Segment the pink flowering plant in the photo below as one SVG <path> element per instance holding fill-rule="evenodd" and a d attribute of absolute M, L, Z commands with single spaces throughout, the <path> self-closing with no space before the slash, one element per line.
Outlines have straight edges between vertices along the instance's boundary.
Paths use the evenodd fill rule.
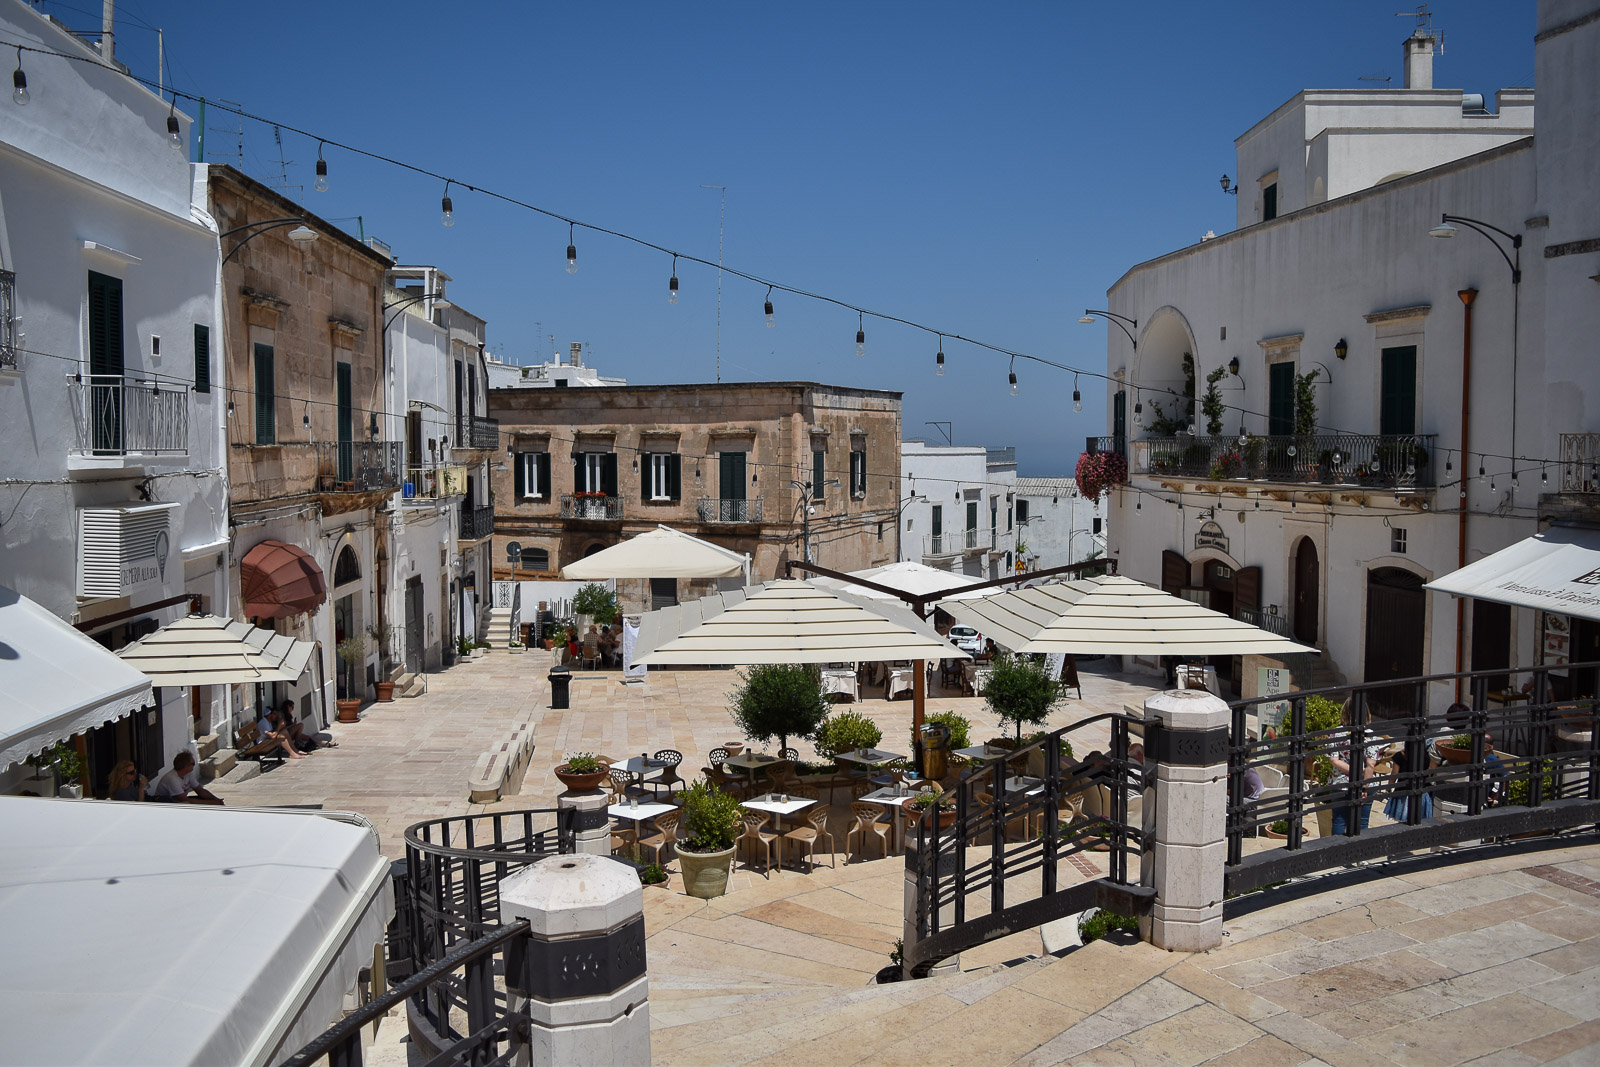
<path fill-rule="evenodd" d="M 1128 465 L 1124 456 L 1116 452 L 1086 452 L 1080 455 L 1076 468 L 1076 479 L 1079 492 L 1088 499 L 1097 499 L 1114 486 L 1125 484 L 1128 478 Z"/>

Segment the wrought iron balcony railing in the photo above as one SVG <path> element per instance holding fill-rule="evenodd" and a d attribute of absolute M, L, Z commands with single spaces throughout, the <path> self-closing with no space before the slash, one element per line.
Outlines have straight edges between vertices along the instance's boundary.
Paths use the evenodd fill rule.
<path fill-rule="evenodd" d="M 0 370 L 13 369 L 17 366 L 14 288 L 15 272 L 0 270 Z"/>
<path fill-rule="evenodd" d="M 408 500 L 442 499 L 465 494 L 467 490 L 468 468 L 463 466 L 448 466 L 444 467 L 407 468 L 402 486 L 404 498 Z"/>
<path fill-rule="evenodd" d="M 1126 438 L 1121 435 L 1106 435 L 1086 437 L 1085 451 L 1091 454 L 1106 452 L 1124 453 L 1126 449 Z"/>
<path fill-rule="evenodd" d="M 1582 493 L 1600 493 L 1600 433 L 1560 434 L 1562 473 L 1561 492 Z"/>
<path fill-rule="evenodd" d="M 476 415 L 463 416 L 462 422 L 460 447 L 478 450 L 496 450 L 499 446 L 499 424 L 497 419 Z"/>
<path fill-rule="evenodd" d="M 1218 481 L 1259 481 L 1283 483 L 1364 486 L 1378 489 L 1427 488 L 1434 487 L 1434 435 L 1387 435 L 1327 434 L 1308 436 L 1191 436 L 1155 437 L 1133 442 L 1132 473 Z"/>
<path fill-rule="evenodd" d="M 401 485 L 401 443 L 392 441 L 352 441 L 348 442 L 317 442 L 318 491 L 325 493 L 350 492 L 368 492 L 399 489 Z"/>
<path fill-rule="evenodd" d="M 924 555 L 934 557 L 956 555 L 959 551 L 959 536 L 954 534 L 931 534 L 926 536 Z"/>
<path fill-rule="evenodd" d="M 697 503 L 698 517 L 700 522 L 710 524 L 733 523 L 759 523 L 763 521 L 763 499 L 736 499 L 700 498 Z"/>
<path fill-rule="evenodd" d="M 91 375 L 69 375 L 67 381 L 73 412 L 75 431 L 74 453 L 97 456 L 180 454 L 188 452 L 188 387 L 178 384 L 148 380 L 131 375 Z"/>
<path fill-rule="evenodd" d="M 973 528 L 964 531 L 963 549 L 969 551 L 980 551 L 989 547 L 987 538 L 985 538 L 981 529 Z"/>
<path fill-rule="evenodd" d="M 1258 627 L 1285 638 L 1293 639 L 1292 623 L 1288 613 L 1275 613 L 1250 609 L 1239 609 L 1236 614 L 1239 620 Z"/>
<path fill-rule="evenodd" d="M 623 517 L 623 503 L 621 497 L 597 494 L 566 494 L 561 496 L 561 518 L 566 519 L 593 521 L 620 521 Z"/>
<path fill-rule="evenodd" d="M 473 541 L 480 540 L 492 534 L 494 525 L 494 510 L 492 505 L 469 507 L 463 504 L 460 510 L 459 529 L 458 538 L 464 541 Z"/>

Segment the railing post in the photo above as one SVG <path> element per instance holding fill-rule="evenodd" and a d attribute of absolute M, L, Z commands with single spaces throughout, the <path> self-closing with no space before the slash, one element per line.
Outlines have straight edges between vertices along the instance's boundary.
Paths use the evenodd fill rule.
<path fill-rule="evenodd" d="M 651 1061 L 642 886 L 632 868 L 603 856 L 571 855 L 546 858 L 507 878 L 500 886 L 502 921 L 528 920 L 529 934 L 519 973 L 506 975 L 509 1010 L 514 1013 L 526 1012 L 530 1021 L 529 1060 L 534 1067 L 628 1064 L 647 1064 Z"/>
<path fill-rule="evenodd" d="M 557 797 L 558 812 L 564 814 L 572 829 L 573 852 L 598 856 L 610 856 L 609 799 L 607 792 L 597 789 L 582 792 L 566 791 Z"/>
<path fill-rule="evenodd" d="M 956 878 L 956 850 L 940 850 L 929 837 L 937 839 L 941 831 L 934 816 L 931 831 L 925 822 L 919 821 L 916 835 L 908 833 L 905 842 L 905 861 L 902 932 L 903 973 L 906 980 L 913 977 L 913 948 L 917 942 L 938 931 L 941 925 L 940 914 L 942 887 Z M 959 953 L 940 961 L 927 972 L 929 976 L 954 973 L 960 969 L 960 958 Z M 958 813 L 953 832 L 958 835 L 965 831 Z"/>
<path fill-rule="evenodd" d="M 1177 690 L 1154 695 L 1145 702 L 1147 777 L 1153 772 L 1155 787 L 1154 843 L 1143 866 L 1144 882 L 1156 890 L 1152 913 L 1140 921 L 1141 936 L 1160 949 L 1200 952 L 1221 945 L 1226 846 L 1229 710 L 1225 702 L 1201 690 Z"/>

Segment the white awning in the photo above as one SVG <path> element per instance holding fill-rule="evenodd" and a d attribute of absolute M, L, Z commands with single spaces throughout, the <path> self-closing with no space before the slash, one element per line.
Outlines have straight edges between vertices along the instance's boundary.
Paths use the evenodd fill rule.
<path fill-rule="evenodd" d="M 147 675 L 153 684 L 161 686 L 188 686 L 298 680 L 304 672 L 316 645 L 241 622 L 209 615 L 189 616 L 174 622 L 124 647 L 117 654 L 123 661 Z"/>
<path fill-rule="evenodd" d="M 280 1062 L 340 1018 L 343 995 L 353 987 L 359 968 L 370 963 L 394 910 L 389 866 L 370 826 L 358 816 L 336 813 L 0 797 L 0 913 L 8 918 L 0 972 L 0 1033 L 5 1033 L 5 1062 L 95 1064 L 263 1064 Z"/>
<path fill-rule="evenodd" d="M 740 665 L 764 663 L 822 663 L 838 661 L 886 661 L 967 657 L 908 609 L 886 601 L 867 601 L 842 593 L 830 593 L 805 581 L 785 579 L 742 590 L 742 597 L 722 595 L 644 615 L 644 621 L 659 616 L 651 625 L 652 650 L 635 655 L 633 662 L 649 665 Z"/>
<path fill-rule="evenodd" d="M 6 587 L 0 586 L 0 709 L 0 771 L 56 743 L 130 714 L 152 701 L 152 681 L 124 663 L 112 653 L 36 603 Z"/>
<path fill-rule="evenodd" d="M 562 567 L 561 575 L 564 579 L 597 581 L 612 578 L 706 578 L 749 577 L 749 557 L 666 526 L 658 527 Z"/>
<path fill-rule="evenodd" d="M 1570 527 L 1555 526 L 1426 584 L 1425 588 L 1445 593 L 1600 621 L 1600 531 Z"/>
<path fill-rule="evenodd" d="M 1006 592 L 997 592 L 977 599 L 941 601 L 938 606 L 958 622 L 971 626 L 1005 650 L 1015 651 L 1031 640 L 1048 624 L 1084 595 L 1092 587 L 1083 581 L 1073 582 L 1057 582 Z"/>

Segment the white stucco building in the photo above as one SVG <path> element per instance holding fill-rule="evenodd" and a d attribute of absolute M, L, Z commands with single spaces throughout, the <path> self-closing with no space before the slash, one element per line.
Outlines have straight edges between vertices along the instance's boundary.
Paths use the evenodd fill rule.
<path fill-rule="evenodd" d="M 901 504 L 898 558 L 970 576 L 976 581 L 1002 577 L 1014 567 L 1015 528 L 1013 489 L 1016 479 L 1015 448 L 989 449 L 978 446 L 931 445 L 918 439 L 901 441 Z"/>
<path fill-rule="evenodd" d="M 97 50 L 16 0 L 0 0 L 0 35 L 71 59 L 29 51 L 21 62 L 30 96 L 25 106 L 6 99 L 0 151 L 0 456 L 0 581 L 113 649 L 188 612 L 194 596 L 201 610 L 227 614 L 227 507 L 220 425 L 224 399 L 217 332 L 218 233 L 193 184 L 187 154 L 190 119 L 119 72 L 99 64 Z M 179 750 L 225 715 L 221 687 L 211 687 L 191 704 L 186 690 L 157 690 L 154 706 L 83 734 L 91 779 L 97 787 L 116 760 L 131 757 L 153 781 Z M 17 769 L 0 768 L 0 792 L 7 791 Z M 169 115 L 179 126 L 176 142 L 168 133 Z"/>
<path fill-rule="evenodd" d="M 1079 493 L 1074 478 L 1018 477 L 1015 483 L 1014 513 L 1016 528 L 1016 559 L 1026 570 L 1045 569 L 1079 562 L 1105 553 L 1104 500 L 1087 500 Z"/>
<path fill-rule="evenodd" d="M 1109 550 L 1123 573 L 1287 632 L 1321 649 L 1320 680 L 1369 681 L 1536 661 L 1534 612 L 1425 593 L 1422 584 L 1535 532 L 1545 498 L 1563 484 L 1580 499 L 1597 485 L 1571 457 L 1595 454 L 1600 406 L 1587 401 L 1596 381 L 1600 260 L 1600 104 L 1592 73 L 1600 56 L 1595 0 L 1540 3 L 1536 45 L 1539 98 L 1536 134 L 1524 137 L 1533 105 L 1527 89 L 1501 92 L 1493 115 L 1463 93 L 1432 88 L 1417 36 L 1405 41 L 1409 88 L 1300 94 L 1238 140 L 1240 229 L 1133 267 L 1110 287 L 1107 308 L 1136 322 L 1137 350 L 1115 329 L 1107 335 L 1111 439 L 1127 448 L 1132 484 L 1111 494 Z M 1203 398 L 1207 376 L 1221 368 L 1219 418 L 1184 398 L 1186 359 Z M 1223 662 L 1222 671 L 1254 692 L 1253 665 Z M 1445 213 L 1463 218 L 1452 241 L 1429 236 Z M 1574 622 L 1574 660 L 1596 633 Z"/>
<path fill-rule="evenodd" d="M 623 386 L 627 384 L 626 378 L 601 376 L 595 367 L 585 365 L 582 342 L 572 342 L 569 348 L 569 359 L 562 362 L 558 352 L 552 360 L 543 363 L 524 365 L 506 363 L 492 356 L 486 356 L 489 387 L 497 389 L 518 388 L 585 388 Z"/>

